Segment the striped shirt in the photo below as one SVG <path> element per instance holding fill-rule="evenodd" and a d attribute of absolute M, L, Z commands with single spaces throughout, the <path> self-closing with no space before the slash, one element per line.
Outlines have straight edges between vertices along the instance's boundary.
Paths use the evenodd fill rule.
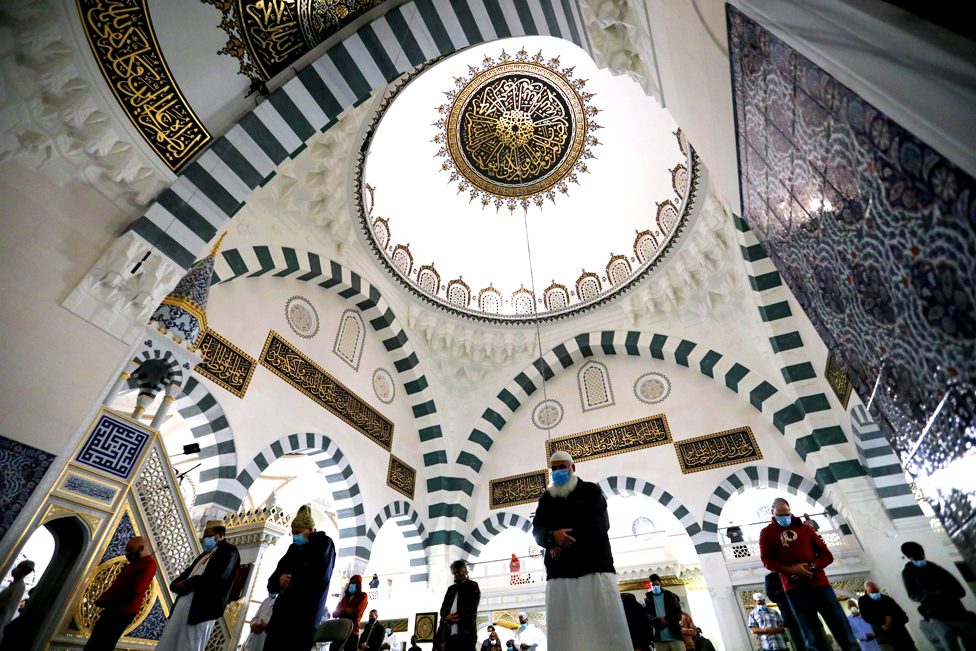
<path fill-rule="evenodd" d="M 762 629 L 767 628 L 775 628 L 784 626 L 784 621 L 782 616 L 777 612 L 768 608 L 761 610 L 758 606 L 750 612 L 748 620 L 748 626 Z M 786 651 L 788 647 L 787 641 L 785 635 L 781 634 L 757 634 L 762 651 Z"/>

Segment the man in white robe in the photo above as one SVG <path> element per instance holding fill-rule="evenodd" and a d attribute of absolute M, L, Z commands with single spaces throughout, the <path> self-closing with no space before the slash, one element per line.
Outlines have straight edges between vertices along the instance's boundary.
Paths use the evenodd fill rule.
<path fill-rule="evenodd" d="M 634 651 L 625 614 L 619 594 L 608 535 L 609 523 L 606 499 L 598 485 L 580 480 L 575 475 L 575 465 L 568 452 L 558 451 L 551 456 L 552 483 L 539 501 L 533 523 L 533 534 L 538 544 L 546 550 L 545 563 L 547 574 L 546 596 L 548 644 L 559 651 Z"/>
<path fill-rule="evenodd" d="M 244 648 L 244 651 L 263 651 L 265 644 L 266 635 L 265 630 L 270 620 L 273 608 L 277 595 L 273 594 L 267 597 L 260 605 L 257 612 L 250 623 L 250 635 Z"/>
<path fill-rule="evenodd" d="M 545 636 L 539 628 L 528 622 L 526 613 L 519 613 L 520 626 L 516 631 L 514 638 L 515 644 L 515 648 L 519 651 L 546 651 L 547 647 L 547 641 Z"/>

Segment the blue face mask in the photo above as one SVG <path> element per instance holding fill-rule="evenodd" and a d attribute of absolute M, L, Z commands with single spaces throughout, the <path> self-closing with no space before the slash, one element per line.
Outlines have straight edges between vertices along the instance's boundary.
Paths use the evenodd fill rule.
<path fill-rule="evenodd" d="M 788 515 L 780 516 L 776 515 L 778 516 L 774 516 L 775 521 L 782 527 L 788 527 L 792 522 L 792 515 Z"/>
<path fill-rule="evenodd" d="M 552 477 L 553 483 L 558 486 L 564 485 L 570 478 L 570 471 L 567 469 L 561 469 L 553 472 Z"/>
<path fill-rule="evenodd" d="M 877 592 L 879 593 L 869 593 L 870 598 L 873 600 L 879 600 L 881 597 L 881 593 Z"/>
<path fill-rule="evenodd" d="M 202 542 L 203 550 L 208 551 L 212 549 L 216 546 L 216 542 L 214 537 L 205 537 Z"/>
<path fill-rule="evenodd" d="M 912 562 L 915 566 L 920 567 L 922 567 L 926 565 L 927 561 L 925 560 L 913 560 Z"/>
<path fill-rule="evenodd" d="M 519 628 L 522 629 L 527 629 L 527 624 L 521 624 Z"/>
<path fill-rule="evenodd" d="M 392 634 L 392 630 L 389 628 L 387 628 L 386 631 L 386 635 L 389 636 Z"/>
<path fill-rule="evenodd" d="M 297 546 L 301 546 L 307 543 L 307 541 L 304 536 L 304 534 L 293 534 L 293 543 Z"/>
<path fill-rule="evenodd" d="M 767 606 L 764 604 L 760 605 L 758 607 L 759 610 L 767 610 Z"/>
<path fill-rule="evenodd" d="M 651 590 L 654 595 L 660 595 L 662 592 L 662 587 L 658 585 L 653 585 L 655 586 L 652 586 Z"/>
<path fill-rule="evenodd" d="M 355 594 L 357 591 L 357 585 L 355 584 L 350 584 L 348 587 L 348 593 L 351 594 Z"/>

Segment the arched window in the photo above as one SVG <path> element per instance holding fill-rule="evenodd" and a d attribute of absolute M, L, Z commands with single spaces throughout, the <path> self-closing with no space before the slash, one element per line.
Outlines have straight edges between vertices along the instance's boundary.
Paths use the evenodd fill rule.
<path fill-rule="evenodd" d="M 673 188 L 679 199 L 684 200 L 688 187 L 689 178 L 687 169 L 684 165 L 680 164 L 671 170 Z"/>
<path fill-rule="evenodd" d="M 512 293 L 512 303 L 515 314 L 520 315 L 532 314 L 533 310 L 534 296 L 531 291 L 524 288 L 524 286 Z"/>
<path fill-rule="evenodd" d="M 481 311 L 492 314 L 499 314 L 502 303 L 502 294 L 491 285 L 489 287 L 481 290 L 478 297 L 478 304 Z"/>
<path fill-rule="evenodd" d="M 359 363 L 361 358 L 365 332 L 364 324 L 359 313 L 354 310 L 346 310 L 342 315 L 336 337 L 333 352 L 354 369 L 358 371 Z"/>
<path fill-rule="evenodd" d="M 678 221 L 678 210 L 670 200 L 667 200 L 662 203 L 658 204 L 658 208 L 656 220 L 658 227 L 663 235 L 667 235 L 671 233 Z"/>
<path fill-rule="evenodd" d="M 455 306 L 467 308 L 469 306 L 471 298 L 471 294 L 469 286 L 460 278 L 453 280 L 448 283 L 446 292 L 448 302 Z"/>
<path fill-rule="evenodd" d="M 598 276 L 594 273 L 584 271 L 576 282 L 577 297 L 582 301 L 590 300 L 599 296 L 602 290 L 602 287 Z"/>
<path fill-rule="evenodd" d="M 618 286 L 624 283 L 630 277 L 631 268 L 626 256 L 620 255 L 613 255 L 606 268 L 607 272 L 607 278 L 613 286 Z"/>
<path fill-rule="evenodd" d="M 375 219 L 372 225 L 373 232 L 378 246 L 378 248 L 384 251 L 390 239 L 390 231 L 387 219 L 379 217 Z"/>
<path fill-rule="evenodd" d="M 551 285 L 545 290 L 543 298 L 545 306 L 548 311 L 558 310 L 566 307 L 569 303 L 569 295 L 566 286 L 556 284 L 554 280 Z"/>
<path fill-rule="evenodd" d="M 434 268 L 433 264 L 421 266 L 418 272 L 417 282 L 422 291 L 431 295 L 436 295 L 440 289 L 440 278 L 438 273 Z"/>
<path fill-rule="evenodd" d="M 658 248 L 658 242 L 650 230 L 646 230 L 637 234 L 634 245 L 634 252 L 636 257 L 640 264 L 644 264 L 653 258 Z"/>
<path fill-rule="evenodd" d="M 391 259 L 394 267 L 403 275 L 409 277 L 412 271 L 413 259 L 408 247 L 403 245 L 397 245 L 394 249 Z"/>
<path fill-rule="evenodd" d="M 591 360 L 580 369 L 577 376 L 582 410 L 587 411 L 614 405 L 614 399 L 608 371 L 604 364 Z"/>

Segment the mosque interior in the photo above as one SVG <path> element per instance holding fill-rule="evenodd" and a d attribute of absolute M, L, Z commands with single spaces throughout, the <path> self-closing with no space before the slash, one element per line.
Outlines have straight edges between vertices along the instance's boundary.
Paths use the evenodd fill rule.
<path fill-rule="evenodd" d="M 531 517 L 550 480 L 549 456 L 560 449 L 573 455 L 579 478 L 599 484 L 607 499 L 618 588 L 643 598 L 649 573 L 658 573 L 719 651 L 757 649 L 746 619 L 766 575 L 757 542 L 776 496 L 812 517 L 835 560 L 825 571 L 842 603 L 873 581 L 904 606 L 918 648 L 928 648 L 901 578 L 903 542 L 914 541 L 969 588 L 964 603 L 976 612 L 976 132 L 976 47 L 970 34 L 913 3 L 835 0 L 24 0 L 0 8 L 0 225 L 0 333 L 0 577 L 28 558 L 36 564 L 23 617 L 35 650 L 82 650 L 100 610 L 93 601 L 122 569 L 127 539 L 144 535 L 157 555 L 157 577 L 118 649 L 154 649 L 175 602 L 168 585 L 198 553 L 205 522 L 221 519 L 241 555 L 242 577 L 206 651 L 238 650 L 291 537 L 290 520 L 305 503 L 339 550 L 327 601 L 333 607 L 351 576 L 379 577 L 367 597 L 403 644 L 414 634 L 429 649 L 453 560 L 464 559 L 481 588 L 478 629 L 496 623 L 503 645 L 524 613 L 546 631 L 546 576 Z"/>

